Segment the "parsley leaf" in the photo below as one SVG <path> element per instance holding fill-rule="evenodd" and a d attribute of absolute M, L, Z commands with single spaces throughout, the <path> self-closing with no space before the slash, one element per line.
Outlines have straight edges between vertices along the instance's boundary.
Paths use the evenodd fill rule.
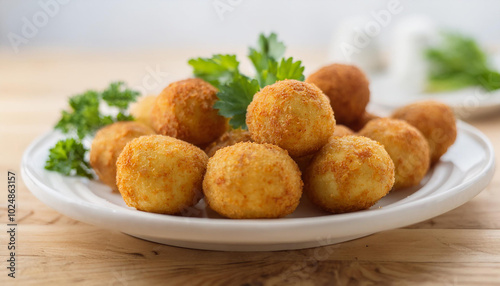
<path fill-rule="evenodd" d="M 219 109 L 219 114 L 227 118 L 231 118 L 229 124 L 234 128 L 240 128 L 247 129 L 246 122 L 246 113 L 247 107 L 253 99 L 254 94 L 258 92 L 260 88 L 258 81 L 254 79 L 250 79 L 243 76 L 236 76 L 231 82 L 220 87 L 220 91 L 217 95 L 219 99 L 214 105 L 214 108 Z"/>
<path fill-rule="evenodd" d="M 444 33 L 442 45 L 425 50 L 429 65 L 428 85 L 427 90 L 433 92 L 451 90 L 455 90 L 470 86 L 479 86 L 489 91 L 493 90 L 500 89 L 500 74 L 489 67 L 487 56 L 485 52 L 481 49 L 474 39 L 455 33 Z"/>
<path fill-rule="evenodd" d="M 60 130 L 64 133 L 75 132 L 80 139 L 102 126 L 99 108 L 99 94 L 94 91 L 86 91 L 85 93 L 69 98 L 69 104 L 71 108 L 70 112 L 66 111 L 62 111 L 62 117 L 56 125 L 55 128 Z"/>
<path fill-rule="evenodd" d="M 257 73 L 256 77 L 262 87 L 275 83 L 277 81 L 287 79 L 295 79 L 303 81 L 305 77 L 303 76 L 304 67 L 301 65 L 301 61 L 293 62 L 293 58 L 284 59 L 283 56 L 286 48 L 282 42 L 279 42 L 275 33 L 271 33 L 267 38 L 264 34 L 260 34 L 257 48 L 250 48 L 248 56 L 254 66 Z"/>
<path fill-rule="evenodd" d="M 204 58 L 190 59 L 187 63 L 193 67 L 193 74 L 197 77 L 202 79 L 208 82 L 218 88 L 222 85 L 231 81 L 235 75 L 240 74 L 238 69 L 239 63 L 237 60 L 235 55 L 224 55 L 218 54 L 213 56 L 210 58 Z"/>
<path fill-rule="evenodd" d="M 140 93 L 136 91 L 129 89 L 124 86 L 124 82 L 115 82 L 110 84 L 108 88 L 102 92 L 102 98 L 109 106 L 113 106 L 117 107 L 122 110 L 126 110 L 131 102 L 135 102 Z"/>
<path fill-rule="evenodd" d="M 92 179 L 93 177 L 89 163 L 85 161 L 85 155 L 87 151 L 81 142 L 76 140 L 73 137 L 68 139 L 58 141 L 56 145 L 49 150 L 49 157 L 45 165 L 45 169 L 58 172 L 68 176 L 80 176 Z"/>
<path fill-rule="evenodd" d="M 258 44 L 256 48 L 249 48 L 249 54 L 248 56 L 255 68 L 258 74 L 257 73 L 258 78 L 260 74 L 269 69 L 272 64 L 276 62 L 283 57 L 286 48 L 283 42 L 278 42 L 276 33 L 272 33 L 267 37 L 263 34 L 259 34 Z"/>
<path fill-rule="evenodd" d="M 305 68 L 301 65 L 301 61 L 294 62 L 292 57 L 286 59 L 281 59 L 281 63 L 275 62 L 270 62 L 268 69 L 264 70 L 261 74 L 261 86 L 266 86 L 282 80 L 289 79 L 293 79 L 302 81 L 306 78 L 304 77 L 303 72 Z"/>
<path fill-rule="evenodd" d="M 278 41 L 276 33 L 271 33 L 267 38 L 264 34 L 260 34 L 259 36 L 257 49 L 250 49 L 250 51 L 254 50 L 256 52 L 260 53 L 267 59 L 271 59 L 277 61 L 284 56 L 286 48 L 283 42 Z"/>
<path fill-rule="evenodd" d="M 131 90 L 125 87 L 123 82 L 111 83 L 108 88 L 101 93 L 91 90 L 85 92 L 81 94 L 74 96 L 69 99 L 70 111 L 62 111 L 62 116 L 54 128 L 61 130 L 64 134 L 75 132 L 79 139 L 82 139 L 88 135 L 92 135 L 95 131 L 104 126 L 117 121 L 129 121 L 134 119 L 126 111 L 130 103 L 135 101 L 139 94 L 139 92 Z M 110 106 L 118 107 L 119 111 L 116 117 L 109 115 L 102 114 L 100 110 L 101 99 Z"/>
<path fill-rule="evenodd" d="M 280 63 L 276 72 L 276 75 L 277 81 L 285 80 L 286 79 L 293 79 L 301 81 L 302 81 L 306 78 L 305 77 L 303 73 L 305 68 L 306 67 L 302 66 L 302 61 L 298 61 L 294 62 L 292 57 L 291 57 L 287 59 L 282 59 Z"/>

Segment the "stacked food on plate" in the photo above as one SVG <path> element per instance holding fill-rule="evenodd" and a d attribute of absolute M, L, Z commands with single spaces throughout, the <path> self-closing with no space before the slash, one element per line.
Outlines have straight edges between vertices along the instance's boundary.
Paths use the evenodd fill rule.
<path fill-rule="evenodd" d="M 61 119 L 56 126 L 66 137 L 50 150 L 45 169 L 92 179 L 95 173 L 101 182 L 120 193 L 127 205 L 141 211 L 177 215 L 184 215 L 203 198 L 209 207 L 224 217 L 237 219 L 260 218 L 280 218 L 293 213 L 299 204 L 303 193 L 319 208 L 332 213 L 354 212 L 370 208 L 390 192 L 419 185 L 425 175 L 455 141 L 457 131 L 454 115 L 449 106 L 433 101 L 418 102 L 398 109 L 389 117 L 383 118 L 365 111 L 370 98 L 369 82 L 363 71 L 352 65 L 330 64 L 304 78 L 302 62 L 284 57 L 285 47 L 274 34 L 260 36 L 257 46 L 249 50 L 249 57 L 256 71 L 253 77 L 241 74 L 236 55 L 215 55 L 210 58 L 196 58 L 189 61 L 195 77 L 171 83 L 157 96 L 142 97 L 129 112 L 129 105 L 139 97 L 139 93 L 127 88 L 123 82 L 112 83 L 105 91 L 89 91 L 70 98 L 71 111 L 63 111 Z"/>

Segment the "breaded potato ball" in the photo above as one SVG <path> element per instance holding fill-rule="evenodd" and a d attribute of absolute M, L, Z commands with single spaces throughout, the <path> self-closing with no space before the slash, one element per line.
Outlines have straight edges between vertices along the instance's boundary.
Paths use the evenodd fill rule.
<path fill-rule="evenodd" d="M 134 115 L 134 117 L 136 121 L 144 124 L 150 127 L 152 127 L 151 115 L 152 111 L 156 98 L 156 96 L 150 95 L 149 96 L 145 96 L 139 99 L 138 102 L 133 105 L 130 112 L 133 117 Z"/>
<path fill-rule="evenodd" d="M 200 79 L 194 78 L 172 83 L 163 90 L 156 100 L 152 112 L 151 118 L 153 127 L 158 134 L 166 135 L 177 138 L 201 147 L 204 147 L 215 140 L 225 132 L 227 123 L 226 119 L 218 114 L 218 111 L 212 107 L 217 99 L 217 89 L 208 83 Z"/>
<path fill-rule="evenodd" d="M 334 131 L 335 121 L 333 112 L 325 95 L 314 85 L 295 80 L 283 80 L 267 86 L 257 93 L 248 107 L 246 121 L 253 140 L 259 143 L 268 143 L 276 145 L 288 151 L 291 156 L 299 157 L 311 154 L 319 150 L 328 140 Z"/>
<path fill-rule="evenodd" d="M 171 137 L 160 135 L 150 135 L 137 138 L 127 144 L 117 160 L 117 183 L 118 189 L 127 205 L 142 211 L 167 214 L 178 214 L 195 205 L 202 196 L 202 183 L 209 157 L 200 149 L 188 143 Z"/>
<path fill-rule="evenodd" d="M 298 167 L 286 151 L 274 145 L 248 142 L 242 142 L 219 150 L 209 160 L 205 177 L 203 183 L 203 189 L 206 201 L 210 207 L 218 213 L 229 218 L 247 219 L 254 218 L 276 218 L 283 217 L 293 212 L 299 203 L 303 185 Z"/>
<path fill-rule="evenodd" d="M 349 128 L 356 132 L 360 131 L 369 121 L 380 118 L 379 116 L 372 114 L 368 112 L 364 112 L 359 118 L 352 122 L 346 123 Z"/>
<path fill-rule="evenodd" d="M 414 103 L 400 108 L 395 111 L 391 117 L 404 120 L 419 130 L 424 136 L 426 138 L 430 148 L 431 164 L 436 163 L 446 152 L 451 145 L 455 142 L 457 134 L 456 120 L 453 112 L 451 108 L 445 104 L 436 101 L 429 100 Z"/>
<path fill-rule="evenodd" d="M 116 162 L 118 157 L 127 143 L 133 139 L 145 135 L 154 134 L 154 130 L 147 126 L 138 122 L 129 121 L 127 122 L 118 122 L 105 126 L 97 132 L 92 142 L 90 153 L 90 164 L 102 182 L 110 187 L 115 191 L 117 191 L 116 180 Z"/>
<path fill-rule="evenodd" d="M 216 151 L 225 147 L 233 145 L 240 142 L 252 142 L 251 135 L 247 130 L 239 129 L 233 129 L 226 132 L 220 137 L 215 141 L 210 144 L 205 150 L 205 151 L 210 158 L 215 154 Z"/>
<path fill-rule="evenodd" d="M 334 213 L 344 213 L 368 209 L 389 192 L 395 182 L 394 165 L 389 155 L 380 143 L 365 137 L 348 135 L 341 137 L 335 137 L 315 155 L 306 172 L 304 178 L 305 185 L 304 189 L 311 201 L 325 210 Z"/>
<path fill-rule="evenodd" d="M 389 154 L 395 165 L 395 181 L 394 188 L 396 189 L 414 186 L 418 185 L 429 169 L 430 161 L 429 150 L 429 146 L 425 138 L 417 129 L 406 122 L 401 120 L 386 118 L 371 120 L 359 133 L 359 135 L 365 136 L 381 143 Z"/>
<path fill-rule="evenodd" d="M 332 107 L 334 111 L 336 119 L 339 124 L 344 124 L 355 121 L 362 116 L 369 101 L 370 96 L 369 83 L 365 75 L 360 69 L 355 66 L 342 64 L 332 64 L 321 68 L 307 78 L 305 82 L 314 84 L 328 96 Z"/>
<path fill-rule="evenodd" d="M 335 129 L 332 135 L 332 137 L 340 137 L 348 135 L 353 135 L 354 133 L 354 131 L 347 127 L 343 125 L 337 124 L 335 127 Z"/>

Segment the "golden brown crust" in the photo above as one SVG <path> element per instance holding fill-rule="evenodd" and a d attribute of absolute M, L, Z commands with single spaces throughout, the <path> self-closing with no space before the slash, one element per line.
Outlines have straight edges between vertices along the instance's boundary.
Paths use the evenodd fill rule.
<path fill-rule="evenodd" d="M 455 141 L 457 135 L 456 120 L 451 108 L 445 104 L 435 101 L 430 100 L 418 102 L 399 108 L 393 113 L 392 117 L 406 121 L 410 124 L 418 129 L 424 136 L 426 138 L 430 148 L 431 163 L 433 164 L 437 162 L 441 157 Z"/>
<path fill-rule="evenodd" d="M 414 127 L 404 121 L 390 118 L 383 118 L 370 121 L 358 134 L 368 137 L 381 143 L 389 154 L 394 163 L 396 169 L 395 174 L 396 178 L 394 186 L 395 189 L 403 188 L 418 185 L 428 171 L 430 163 L 429 146 L 423 135 Z"/>
<path fill-rule="evenodd" d="M 331 108 L 325 95 L 316 86 L 295 80 L 283 80 L 271 85 L 267 86 L 255 95 L 247 110 L 247 116 L 246 121 L 253 140 L 260 143 L 268 143 L 276 145 L 288 151 L 291 156 L 299 157 L 314 153 L 327 143 L 328 139 L 334 131 L 335 119 Z"/>
<path fill-rule="evenodd" d="M 233 129 L 226 132 L 220 137 L 215 141 L 210 144 L 205 150 L 205 151 L 210 158 L 215 154 L 216 151 L 225 147 L 233 145 L 240 142 L 252 142 L 251 135 L 247 130 L 237 129 Z"/>
<path fill-rule="evenodd" d="M 321 68 L 306 79 L 306 82 L 314 84 L 328 96 L 332 107 L 335 113 L 336 120 L 340 124 L 346 124 L 355 121 L 364 113 L 370 97 L 369 82 L 365 75 L 360 69 L 355 66 L 342 64 L 332 64 Z"/>
<path fill-rule="evenodd" d="M 274 145 L 248 142 L 242 142 L 219 150 L 209 160 L 205 177 L 203 183 L 203 189 L 206 201 L 211 208 L 222 215 L 231 218 L 276 218 L 285 216 L 293 212 L 299 203 L 303 185 L 300 172 L 296 164 L 288 155 L 286 151 Z"/>
<path fill-rule="evenodd" d="M 90 164 L 95 171 L 101 181 L 105 184 L 109 186 L 115 191 L 117 191 L 116 180 L 116 161 L 126 144 L 133 139 L 145 135 L 154 134 L 154 130 L 144 124 L 137 122 L 117 122 L 104 127 L 97 132 L 92 142 L 90 153 Z"/>
<path fill-rule="evenodd" d="M 131 111 L 131 115 L 134 116 L 134 117 L 136 121 L 144 124 L 152 128 L 151 114 L 156 100 L 156 96 L 150 95 L 149 96 L 145 96 L 139 99 L 139 101 L 132 106 Z"/>
<path fill-rule="evenodd" d="M 354 131 L 347 127 L 343 125 L 337 124 L 335 127 L 335 129 L 332 135 L 332 137 L 340 137 L 350 135 L 354 135 Z"/>
<path fill-rule="evenodd" d="M 346 123 L 347 126 L 354 131 L 357 132 L 363 128 L 368 122 L 374 119 L 382 118 L 374 114 L 368 112 L 364 112 L 359 118 L 352 122 L 350 122 Z"/>
<path fill-rule="evenodd" d="M 208 83 L 200 79 L 195 78 L 175 82 L 166 87 L 156 99 L 152 112 L 151 118 L 153 127 L 157 133 L 174 137 L 196 145 L 202 147 L 212 142 L 226 131 L 226 119 L 218 114 L 213 105 L 217 99 L 217 89 Z"/>
<path fill-rule="evenodd" d="M 313 158 L 304 176 L 305 185 L 304 189 L 311 201 L 325 210 L 334 213 L 341 213 L 357 211 L 367 209 L 373 205 L 390 191 L 395 181 L 394 172 L 394 164 L 385 149 L 377 142 L 365 137 L 348 135 L 341 137 L 334 137 Z"/>
<path fill-rule="evenodd" d="M 201 197 L 202 182 L 208 160 L 207 155 L 200 149 L 188 143 L 171 137 L 159 135 L 150 135 L 137 138 L 127 144 L 117 160 L 117 174 L 116 178 L 118 189 L 127 205 L 143 211 L 168 214 L 177 214 L 196 204 Z"/>

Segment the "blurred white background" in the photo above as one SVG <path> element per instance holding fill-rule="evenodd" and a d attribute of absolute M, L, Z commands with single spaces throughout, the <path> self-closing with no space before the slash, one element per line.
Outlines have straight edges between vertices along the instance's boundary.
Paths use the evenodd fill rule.
<path fill-rule="evenodd" d="M 455 30 L 471 36 L 490 51 L 498 51 L 500 47 L 500 1 L 488 0 L 473 1 L 467 0 L 418 1 L 396 0 L 307 1 L 303 0 L 142 0 L 0 0 L 0 97 L 9 97 L 14 90 L 23 90 L 25 86 L 37 87 L 36 98 L 71 94 L 89 88 L 101 88 L 115 80 L 123 80 L 144 94 L 156 94 L 171 82 L 191 76 L 192 71 L 186 60 L 195 57 L 208 57 L 213 53 L 232 53 L 237 54 L 242 72 L 251 75 L 254 71 L 246 56 L 249 44 L 254 46 L 259 33 L 275 31 L 287 47 L 287 55 L 302 60 L 306 76 L 328 62 L 349 62 L 360 67 L 369 75 L 372 85 L 372 102 L 379 100 L 379 95 L 394 94 L 398 96 L 401 92 L 382 92 L 377 89 L 376 75 L 385 72 L 397 83 L 406 88 L 405 94 L 419 92 L 424 87 L 426 75 L 422 52 L 433 38 L 433 32 L 442 29 Z M 345 61 L 345 43 L 350 44 L 352 58 Z M 356 42 L 360 35 L 365 37 L 364 43 Z"/>
<path fill-rule="evenodd" d="M 367 1 L 359 0 L 352 1 L 244 0 L 172 0 L 168 1 L 152 0 L 145 1 L 133 0 L 22 0 L 0 0 L 0 48 L 11 50 L 12 33 L 22 36 L 27 21 L 38 25 L 36 33 L 19 45 L 19 52 L 39 47 L 50 48 L 55 47 L 62 48 L 90 50 L 98 49 L 125 50 L 196 47 L 217 48 L 245 47 L 254 42 L 256 37 L 262 31 L 276 31 L 289 47 L 323 49 L 328 46 L 337 27 L 343 20 L 355 16 L 361 16 L 369 19 L 373 17 L 371 13 L 386 9 L 388 0 Z M 389 27 L 383 29 L 379 37 L 387 46 L 391 28 L 400 19 L 411 14 L 425 14 L 440 26 L 459 30 L 475 36 L 482 43 L 497 43 L 500 39 L 500 21 L 498 17 L 500 10 L 500 1 L 489 0 L 473 1 L 465 0 L 425 1 L 408 1 L 402 0 L 400 5 L 403 9 L 401 13 L 394 15 Z M 45 20 L 41 12 L 51 14 Z M 58 7 L 52 7 L 55 2 Z"/>

